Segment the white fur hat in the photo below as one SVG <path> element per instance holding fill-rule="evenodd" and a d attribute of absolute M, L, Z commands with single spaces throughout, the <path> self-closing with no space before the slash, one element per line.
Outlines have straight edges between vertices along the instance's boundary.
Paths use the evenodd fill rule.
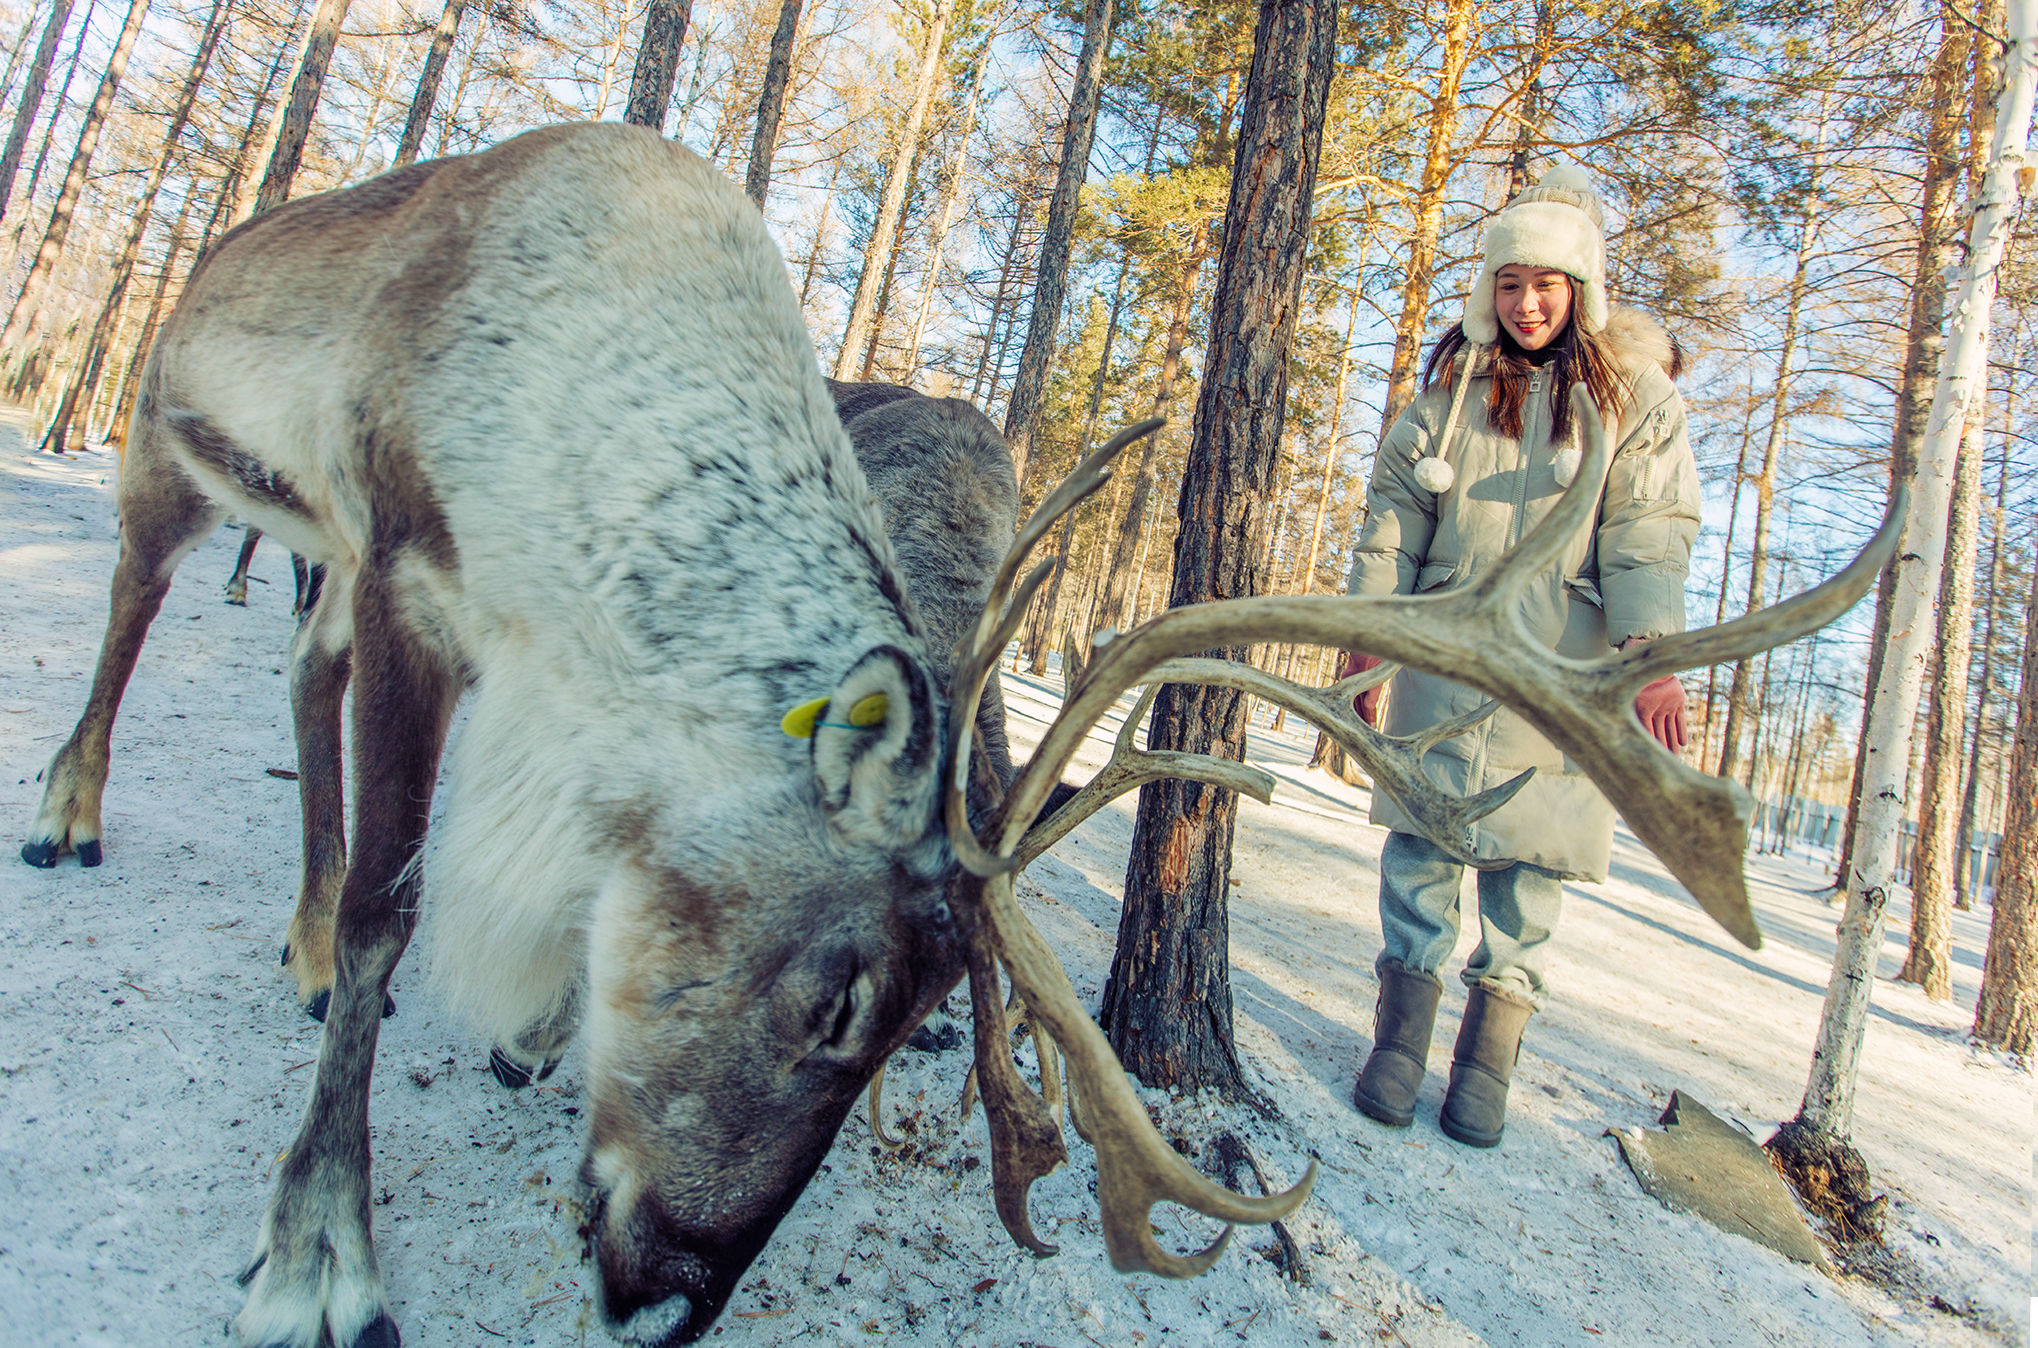
<path fill-rule="evenodd" d="M 1499 330 L 1494 293 L 1495 278 L 1501 267 L 1513 264 L 1558 269 L 1574 279 L 1574 318 L 1588 334 L 1602 330 L 1608 318 L 1601 206 L 1583 169 L 1561 166 L 1548 172 L 1538 184 L 1526 189 L 1495 216 L 1486 234 L 1484 262 L 1467 298 L 1462 326 L 1467 339 L 1486 346 L 1498 341 Z"/>

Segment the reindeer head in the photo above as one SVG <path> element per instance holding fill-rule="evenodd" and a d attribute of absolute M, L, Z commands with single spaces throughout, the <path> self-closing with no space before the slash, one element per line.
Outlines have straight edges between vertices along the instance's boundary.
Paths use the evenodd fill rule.
<path fill-rule="evenodd" d="M 582 1175 L 595 1197 L 594 1238 L 605 1314 L 626 1342 L 687 1343 L 711 1325 L 743 1272 L 809 1180 L 862 1086 L 958 979 L 962 957 L 948 892 L 954 866 L 938 816 L 943 704 L 921 661 L 896 647 L 877 647 L 853 665 L 808 728 L 809 771 L 680 811 L 685 833 L 644 824 L 594 900 L 587 965 L 588 1071 L 593 1118 Z"/>

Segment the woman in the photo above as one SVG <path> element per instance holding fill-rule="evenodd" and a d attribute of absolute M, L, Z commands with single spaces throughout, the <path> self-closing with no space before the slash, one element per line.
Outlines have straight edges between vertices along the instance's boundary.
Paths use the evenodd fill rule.
<path fill-rule="evenodd" d="M 1701 501 L 1680 398 L 1671 380 L 1680 366 L 1675 345 L 1651 318 L 1607 305 L 1599 202 L 1582 171 L 1558 168 L 1496 215 L 1462 321 L 1441 338 L 1427 363 L 1423 392 L 1389 430 L 1375 462 L 1367 522 L 1356 549 L 1348 590 L 1355 595 L 1427 593 L 1471 583 L 1494 566 L 1554 505 L 1580 468 L 1580 433 L 1567 394 L 1573 383 L 1586 384 L 1607 426 L 1613 457 L 1595 526 L 1574 540 L 1556 568 L 1532 582 L 1522 605 L 1528 631 L 1563 655 L 1586 658 L 1684 629 L 1683 589 Z M 1429 751 L 1424 768 L 1441 787 L 1468 796 L 1536 768 L 1524 791 L 1476 826 L 1470 854 L 1494 867 L 1477 871 L 1481 942 L 1462 974 L 1469 991 L 1440 1120 L 1444 1133 L 1465 1144 L 1490 1148 L 1502 1137 L 1508 1085 L 1527 1021 L 1544 997 L 1544 952 L 1558 920 L 1562 879 L 1603 880 L 1610 856 L 1614 810 L 1588 778 L 1518 715 L 1504 708 L 1480 726 Z M 1391 829 L 1380 865 L 1384 939 L 1373 1049 L 1354 1088 L 1357 1108 L 1395 1128 L 1412 1122 L 1442 988 L 1437 972 L 1457 943 L 1462 867 L 1420 834 L 1392 800 L 1376 791 L 1371 818 Z M 1378 725 L 1384 691 L 1388 733 L 1408 736 L 1480 705 L 1484 695 L 1437 676 L 1405 669 L 1356 704 L 1367 723 Z M 1636 700 L 1637 716 L 1670 751 L 1685 745 L 1684 690 L 1674 677 L 1649 685 Z M 1380 663 L 1358 653 L 1347 673 Z"/>

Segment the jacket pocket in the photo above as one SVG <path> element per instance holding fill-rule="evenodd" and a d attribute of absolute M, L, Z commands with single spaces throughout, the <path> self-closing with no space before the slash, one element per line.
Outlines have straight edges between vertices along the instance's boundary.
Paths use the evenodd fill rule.
<path fill-rule="evenodd" d="M 1442 589 L 1456 576 L 1461 567 L 1457 562 L 1425 564 L 1421 569 L 1416 580 L 1414 593 L 1423 594 Z"/>
<path fill-rule="evenodd" d="M 1603 611 L 1605 606 L 1602 594 L 1596 581 L 1591 578 L 1580 575 L 1566 578 L 1564 583 L 1574 597 Z"/>

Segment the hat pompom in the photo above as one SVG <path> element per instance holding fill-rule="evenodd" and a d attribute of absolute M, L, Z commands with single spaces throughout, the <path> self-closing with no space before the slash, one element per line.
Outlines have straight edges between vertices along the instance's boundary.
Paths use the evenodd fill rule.
<path fill-rule="evenodd" d="M 1554 463 L 1554 475 L 1559 487 L 1568 488 L 1575 480 L 1582 464 L 1582 453 L 1576 446 L 1568 446 L 1557 454 Z"/>
<path fill-rule="evenodd" d="M 1440 495 L 1450 490 L 1455 480 L 1455 471 L 1447 461 L 1436 457 L 1426 457 L 1417 461 L 1414 467 L 1414 475 L 1417 485 L 1427 492 Z"/>

